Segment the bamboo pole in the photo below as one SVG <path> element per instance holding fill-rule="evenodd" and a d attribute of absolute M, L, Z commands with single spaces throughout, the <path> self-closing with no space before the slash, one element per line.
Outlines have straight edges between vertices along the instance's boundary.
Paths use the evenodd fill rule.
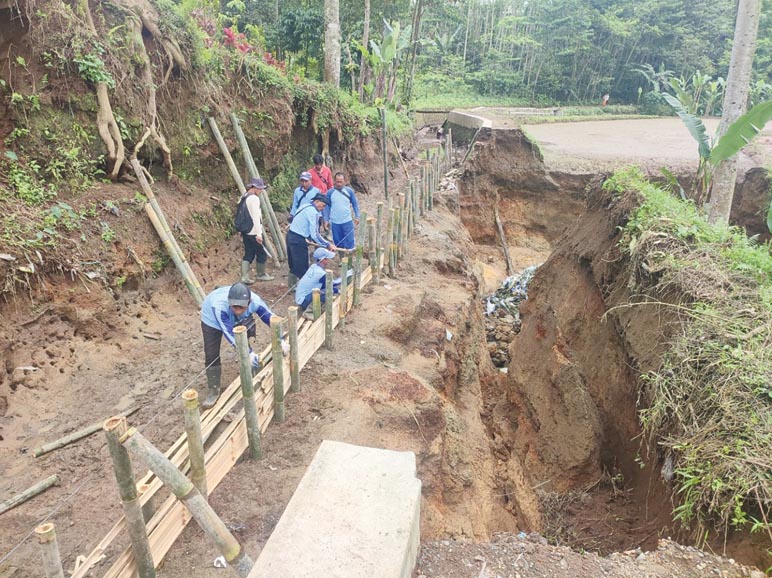
<path fill-rule="evenodd" d="M 140 578 L 155 578 L 156 574 L 143 514 L 136 490 L 131 460 L 127 451 L 121 443 L 120 438 L 127 430 L 126 417 L 116 416 L 105 421 L 103 427 L 106 435 L 109 452 L 111 456 L 118 487 L 137 571 Z"/>
<path fill-rule="evenodd" d="M 503 226 L 499 216 L 498 205 L 497 203 L 494 207 L 494 219 L 500 239 L 505 257 L 507 271 L 507 275 L 514 275 L 514 267 L 510 257 L 507 240 Z"/>
<path fill-rule="evenodd" d="M 185 284 L 189 292 L 200 308 L 203 302 L 202 292 L 197 289 L 196 284 L 189 276 L 188 270 L 184 265 L 179 255 L 175 250 L 171 242 L 157 216 L 149 204 L 145 204 L 145 210 L 167 252 L 171 258 L 182 277 Z"/>
<path fill-rule="evenodd" d="M 333 344 L 333 272 L 327 268 L 325 271 L 326 276 L 325 281 L 325 347 L 332 350 Z"/>
<path fill-rule="evenodd" d="M 312 291 L 312 311 L 314 320 L 318 319 L 321 315 L 321 290 L 318 288 L 313 288 Z"/>
<path fill-rule="evenodd" d="M 263 219 L 266 222 L 269 233 L 277 252 L 276 257 L 280 260 L 286 260 L 287 256 L 285 242 L 276 216 L 268 197 L 268 194 L 263 190 L 258 195 L 260 199 Z M 246 167 L 251 178 L 260 178 L 259 173 L 247 141 L 239 122 L 238 117 L 232 112 L 230 116 L 236 137 L 243 155 Z"/>
<path fill-rule="evenodd" d="M 356 244 L 356 250 L 354 256 L 354 265 L 352 306 L 358 306 L 360 302 L 362 263 L 362 258 L 366 241 L 368 237 L 367 223 L 368 219 L 366 211 L 362 211 L 360 221 L 363 225 L 359 227 L 358 233 L 359 237 Z"/>
<path fill-rule="evenodd" d="M 397 198 L 397 255 L 398 259 L 402 259 L 404 250 L 403 243 L 403 225 L 405 213 L 404 214 L 405 200 L 405 193 L 398 193 Z"/>
<path fill-rule="evenodd" d="M 244 194 L 246 191 L 245 185 L 239 172 L 235 164 L 228 148 L 220 132 L 215 119 L 209 116 L 208 121 L 214 136 L 223 155 L 232 177 L 237 185 L 240 196 Z"/>
<path fill-rule="evenodd" d="M 367 257 L 369 266 L 372 267 L 375 261 L 376 257 L 375 241 L 376 237 L 375 225 L 376 221 L 376 217 L 369 217 L 366 224 L 367 230 Z"/>
<path fill-rule="evenodd" d="M 191 481 L 205 499 L 208 495 L 206 477 L 206 472 L 204 460 L 205 453 L 204 451 L 199 408 L 198 395 L 196 391 L 192 389 L 187 389 L 182 395 L 184 412 L 184 423 L 189 455 L 191 474 Z"/>
<path fill-rule="evenodd" d="M 401 231 L 402 217 L 401 208 L 398 203 L 394 210 L 395 212 L 393 234 L 394 252 L 395 270 L 401 260 Z"/>
<path fill-rule="evenodd" d="M 388 141 L 388 132 L 386 122 L 386 117 L 385 108 L 381 107 L 380 109 L 380 113 L 382 125 L 382 150 L 384 174 L 384 197 L 388 202 L 389 198 L 388 169 L 387 155 Z"/>
<path fill-rule="evenodd" d="M 477 139 L 482 129 L 482 126 L 476 130 L 471 140 L 468 148 L 465 154 L 461 163 L 462 167 L 466 162 L 474 148 Z"/>
<path fill-rule="evenodd" d="M 282 325 L 283 319 L 276 315 L 272 315 L 270 322 L 272 337 L 273 377 L 274 397 L 274 418 L 279 424 L 285 421 L 284 363 L 281 342 Z"/>
<path fill-rule="evenodd" d="M 34 457 L 40 457 L 48 453 L 88 436 L 101 430 L 105 419 L 101 421 L 90 425 L 82 429 L 62 437 L 54 441 L 43 445 L 33 450 Z M 126 417 L 131 415 L 140 409 L 138 406 L 129 410 L 122 412 L 116 415 Z"/>
<path fill-rule="evenodd" d="M 339 303 L 339 325 L 342 329 L 345 325 L 345 318 L 347 314 L 348 306 L 348 274 L 350 262 L 350 256 L 346 255 L 341 261 L 341 283 Z"/>
<path fill-rule="evenodd" d="M 158 219 L 166 233 L 174 250 L 178 255 L 188 275 L 197 291 L 200 294 L 202 302 L 206 295 L 202 288 L 185 255 L 178 243 L 164 214 L 150 185 L 147 180 L 143 169 L 137 159 L 133 158 L 130 162 L 142 189 Z"/>
<path fill-rule="evenodd" d="M 288 336 L 290 348 L 290 371 L 291 381 L 290 392 L 298 392 L 302 389 L 299 377 L 299 355 L 298 332 L 298 307 L 294 305 L 288 307 L 287 311 L 288 325 Z"/>
<path fill-rule="evenodd" d="M 421 166 L 420 169 L 420 175 L 418 183 L 419 185 L 419 213 L 422 218 L 425 212 L 425 201 L 426 197 L 425 192 L 425 167 Z"/>
<path fill-rule="evenodd" d="M 46 578 L 64 578 L 64 572 L 62 566 L 60 554 L 56 536 L 54 523 L 43 523 L 34 529 L 37 537 L 40 548 L 44 572 Z"/>
<path fill-rule="evenodd" d="M 395 257 L 396 249 L 394 239 L 394 234 L 395 214 L 396 210 L 393 208 L 389 210 L 389 215 L 387 233 L 386 237 L 389 244 L 388 261 L 388 273 L 389 277 L 396 278 L 396 264 Z"/>
<path fill-rule="evenodd" d="M 447 136 L 447 143 L 446 147 L 448 152 L 448 171 L 452 170 L 453 166 L 453 148 L 452 135 L 452 131 L 451 127 L 448 127 Z"/>
<path fill-rule="evenodd" d="M 413 235 L 414 224 L 415 220 L 414 218 L 415 210 L 414 212 L 415 186 L 415 181 L 411 180 L 409 183 L 409 192 L 408 196 L 409 210 L 409 215 L 407 225 L 407 236 L 410 237 Z"/>
<path fill-rule="evenodd" d="M 384 206 L 383 202 L 377 202 L 376 221 L 375 244 L 375 261 L 370 263 L 373 274 L 373 280 L 376 285 L 380 284 L 382 245 L 383 241 L 382 236 L 382 232 L 383 214 Z"/>
<path fill-rule="evenodd" d="M 239 368 L 240 380 L 246 423 L 250 458 L 256 460 L 262 457 L 259 423 L 255 400 L 255 391 L 251 364 L 250 359 L 247 329 L 244 325 L 233 328 L 239 360 Z"/>
<path fill-rule="evenodd" d="M 52 486 L 58 484 L 60 480 L 58 475 L 52 475 L 18 494 L 1 503 L 0 504 L 0 514 L 1 514 L 32 498 L 46 490 Z"/>
<path fill-rule="evenodd" d="M 188 509 L 201 528 L 216 544 L 228 563 L 241 577 L 247 577 L 253 565 L 252 561 L 226 526 L 195 487 L 164 455 L 139 433 L 132 428 L 121 437 L 122 445 L 142 460 Z"/>
<path fill-rule="evenodd" d="M 407 256 L 408 252 L 408 236 L 410 220 L 411 219 L 410 212 L 411 204 L 410 193 L 408 189 L 408 193 L 405 194 L 404 202 L 404 206 L 402 210 L 402 251 L 404 256 Z"/>

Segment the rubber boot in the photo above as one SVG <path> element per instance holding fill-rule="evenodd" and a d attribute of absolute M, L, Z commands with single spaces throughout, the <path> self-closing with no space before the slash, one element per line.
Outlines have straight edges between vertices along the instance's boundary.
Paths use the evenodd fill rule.
<path fill-rule="evenodd" d="M 297 283 L 298 279 L 292 272 L 288 272 L 288 288 L 292 290 Z"/>
<path fill-rule="evenodd" d="M 220 395 L 221 375 L 221 365 L 208 367 L 206 370 L 207 382 L 207 396 L 201 406 L 206 409 L 213 407 Z"/>
<path fill-rule="evenodd" d="M 249 274 L 250 262 L 242 260 L 241 263 L 241 276 L 240 281 L 245 284 L 250 285 L 256 282 L 249 278 Z"/>
<path fill-rule="evenodd" d="M 266 263 L 256 262 L 256 272 L 257 274 L 256 281 L 270 281 L 274 279 L 274 277 L 266 273 Z"/>

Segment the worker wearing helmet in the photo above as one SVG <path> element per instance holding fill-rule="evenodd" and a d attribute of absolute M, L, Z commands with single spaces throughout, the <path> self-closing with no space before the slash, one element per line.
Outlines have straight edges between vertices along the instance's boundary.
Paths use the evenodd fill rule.
<path fill-rule="evenodd" d="M 266 303 L 243 283 L 239 282 L 229 286 L 220 287 L 211 292 L 203 301 L 201 313 L 201 324 L 203 335 L 207 381 L 207 396 L 202 405 L 206 409 L 212 407 L 219 397 L 221 383 L 221 366 L 220 351 L 222 336 L 235 348 L 234 327 L 241 325 L 247 327 L 248 337 L 255 337 L 255 322 L 253 315 L 257 315 L 262 322 L 269 326 L 273 314 Z M 260 362 L 259 355 L 250 348 L 250 361 L 253 368 L 258 369 Z M 283 348 L 287 347 L 283 341 Z"/>

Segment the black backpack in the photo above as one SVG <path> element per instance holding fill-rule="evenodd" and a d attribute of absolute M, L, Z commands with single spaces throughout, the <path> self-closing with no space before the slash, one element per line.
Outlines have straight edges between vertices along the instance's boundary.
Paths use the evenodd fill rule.
<path fill-rule="evenodd" d="M 253 220 L 246 205 L 248 194 L 244 194 L 241 198 L 237 207 L 234 223 L 235 228 L 238 232 L 245 233 L 249 233 L 252 229 L 254 225 Z"/>

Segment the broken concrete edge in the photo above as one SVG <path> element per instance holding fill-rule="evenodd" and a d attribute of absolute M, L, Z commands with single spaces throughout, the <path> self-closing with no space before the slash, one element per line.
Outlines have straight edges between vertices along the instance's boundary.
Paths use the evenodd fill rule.
<path fill-rule="evenodd" d="M 448 115 L 448 122 L 451 124 L 460 126 L 469 129 L 492 128 L 492 121 L 486 118 L 461 111 L 453 110 Z"/>

